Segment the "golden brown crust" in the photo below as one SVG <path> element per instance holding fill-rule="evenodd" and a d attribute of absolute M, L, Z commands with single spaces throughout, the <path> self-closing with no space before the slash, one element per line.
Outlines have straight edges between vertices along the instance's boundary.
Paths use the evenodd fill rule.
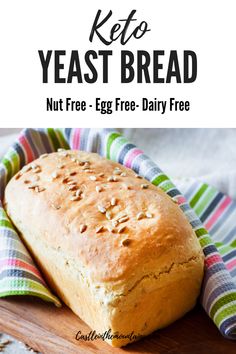
<path fill-rule="evenodd" d="M 159 274 L 167 274 L 173 269 L 182 269 L 173 277 L 169 288 L 178 287 L 175 278 L 182 282 L 189 282 L 188 301 L 187 295 L 183 293 L 180 310 L 173 310 L 173 320 L 191 308 L 194 304 L 198 295 L 203 271 L 203 257 L 199 243 L 186 218 L 178 206 L 162 191 L 120 164 L 102 158 L 98 155 L 79 151 L 61 151 L 41 157 L 14 177 L 7 186 L 5 194 L 5 203 L 9 215 L 43 268 L 50 282 L 60 293 L 65 302 L 69 304 L 71 308 L 91 325 L 96 326 L 96 315 L 91 315 L 91 305 L 95 292 L 106 309 L 107 323 L 115 329 L 120 319 L 116 312 L 111 312 L 110 307 L 114 308 L 118 298 L 132 299 L 131 294 L 136 294 L 137 302 L 141 296 L 140 292 L 146 278 L 153 277 L 151 284 L 155 284 L 153 291 L 158 291 Z M 77 284 L 77 289 L 90 295 L 90 305 L 84 305 L 87 310 L 82 311 L 77 306 L 74 298 L 70 301 L 70 292 L 65 289 L 73 287 L 74 281 L 66 278 L 66 268 L 64 263 L 59 264 L 57 269 L 49 269 L 56 257 L 67 260 L 71 267 L 70 271 L 87 279 L 87 285 L 83 287 L 80 279 Z M 165 321 L 159 322 L 149 320 L 152 324 L 143 333 L 148 333 L 156 327 L 165 325 Z M 130 303 L 128 313 L 134 317 L 135 310 Z M 192 267 L 190 273 L 187 267 L 180 266 L 190 262 Z M 41 243 L 45 249 L 43 255 L 37 245 Z M 158 306 L 153 298 L 153 309 Z M 118 301 L 118 308 L 124 306 Z M 62 273 L 60 277 L 58 273 L 60 267 Z M 102 321 L 98 314 L 97 322 Z M 45 260 L 43 265 L 39 256 Z M 178 289 L 179 298 L 182 291 Z M 96 287 L 101 288 L 97 293 Z M 140 321 L 145 321 L 145 316 Z M 91 316 L 95 319 L 89 320 Z"/>
<path fill-rule="evenodd" d="M 114 162 L 106 160 L 95 154 L 88 154 L 84 152 L 68 152 L 67 155 L 59 152 L 51 154 L 33 162 L 40 167 L 40 172 L 35 173 L 32 169 L 25 173 L 18 179 L 13 178 L 6 188 L 6 203 L 14 201 L 12 207 L 17 208 L 21 220 L 27 220 L 29 229 L 36 230 L 39 235 L 44 235 L 44 240 L 54 248 L 61 247 L 65 253 L 81 260 L 85 266 L 89 266 L 93 277 L 99 281 L 112 281 L 128 277 L 134 272 L 141 261 L 142 267 L 153 261 L 158 261 L 160 269 L 167 266 L 174 258 L 176 263 L 180 263 L 199 251 L 199 244 L 190 226 L 178 206 L 162 191 L 145 180 L 136 177 L 134 172 Z M 69 191 L 70 185 L 62 182 L 65 177 L 76 172 L 75 176 L 69 176 L 68 183 L 76 181 L 78 187 L 83 191 L 82 198 L 77 201 L 70 201 L 75 191 Z M 108 208 L 111 213 L 112 220 L 109 220 L 98 210 L 98 206 L 107 206 L 112 198 L 116 198 L 116 205 Z M 116 227 L 111 226 L 113 221 L 123 215 L 127 215 L 129 219 Z M 77 158 L 81 161 L 90 161 L 90 172 L 73 160 Z M 152 217 L 137 220 L 137 214 L 143 211 L 152 213 Z M 34 189 L 30 189 L 33 183 L 37 186 L 45 188 L 45 190 L 37 193 Z M 114 175 L 114 171 L 118 166 L 127 176 Z M 113 175 L 117 178 L 117 182 L 107 182 L 108 178 Z M 126 246 L 122 245 L 122 241 L 129 238 L 130 244 Z M 81 225 L 86 225 L 87 229 L 81 234 L 80 230 Z M 102 231 L 96 234 L 96 229 L 100 226 L 104 226 Z M 117 232 L 122 225 L 126 227 L 122 233 Z M 102 192 L 96 192 L 96 186 L 101 186 Z M 142 189 L 141 184 L 148 185 L 148 189 Z M 107 230 L 107 227 L 114 227 L 112 232 Z M 95 176 L 97 181 L 89 179 Z M 27 181 L 35 181 L 32 183 L 24 183 Z M 98 177 L 103 172 L 104 176 Z M 64 164 L 65 168 L 59 168 Z"/>

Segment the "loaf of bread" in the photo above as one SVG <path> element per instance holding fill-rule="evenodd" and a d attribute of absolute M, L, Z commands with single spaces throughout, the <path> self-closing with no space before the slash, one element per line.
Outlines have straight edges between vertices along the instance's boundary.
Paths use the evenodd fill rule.
<path fill-rule="evenodd" d="M 98 334 L 111 330 L 107 340 L 112 346 L 123 346 L 173 322 L 194 307 L 199 294 L 203 275 L 203 254 L 198 241 L 187 219 L 176 203 L 161 190 L 122 165 L 105 159 L 96 154 L 79 151 L 59 150 L 58 152 L 44 155 L 25 167 L 8 183 L 5 193 L 5 206 L 8 214 L 43 273 L 49 285 L 68 306 Z"/>

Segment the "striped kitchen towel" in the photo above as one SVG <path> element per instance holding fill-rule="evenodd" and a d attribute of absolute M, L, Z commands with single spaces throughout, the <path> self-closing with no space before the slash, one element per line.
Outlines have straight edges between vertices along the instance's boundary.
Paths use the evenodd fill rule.
<path fill-rule="evenodd" d="M 17 141 L 9 150 L 0 163 L 0 199 L 3 200 L 5 187 L 10 178 L 26 164 L 34 160 L 42 154 L 55 151 L 59 148 L 72 149 L 78 149 L 97 153 L 108 158 L 116 161 L 132 169 L 163 190 L 176 201 L 188 219 L 194 230 L 202 247 L 205 257 L 205 273 L 201 297 L 201 302 L 205 310 L 224 336 L 231 339 L 236 339 L 236 203 L 228 197 L 219 192 L 214 188 L 196 181 L 186 180 L 178 182 L 182 195 L 172 182 L 153 161 L 134 145 L 130 143 L 116 131 L 109 129 L 27 129 L 22 131 Z M 1 205 L 0 210 L 0 296 L 31 294 L 53 302 L 58 305 L 59 301 L 48 289 L 35 265 L 10 222 Z"/>

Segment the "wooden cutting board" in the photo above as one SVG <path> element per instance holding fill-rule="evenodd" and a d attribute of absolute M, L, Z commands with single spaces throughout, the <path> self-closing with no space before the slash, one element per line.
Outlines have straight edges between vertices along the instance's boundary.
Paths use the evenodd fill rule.
<path fill-rule="evenodd" d="M 83 354 L 100 353 L 104 354 L 109 353 L 123 354 L 130 353 L 175 354 L 179 353 L 188 354 L 202 354 L 206 353 L 219 354 L 236 354 L 236 342 L 224 339 L 200 306 L 197 307 L 183 318 L 163 330 L 160 330 L 136 343 L 131 344 L 122 349 L 113 348 L 101 340 L 97 340 L 88 342 L 76 341 L 75 337 L 77 332 L 80 331 L 85 334 L 90 332 L 90 328 L 86 324 L 73 314 L 71 310 L 65 306 L 61 308 L 55 308 L 54 305 L 46 303 L 38 299 L 29 297 L 10 297 L 6 299 L 0 299 L 0 331 L 7 333 L 24 342 L 34 349 L 47 354 L 69 354 L 74 353 Z"/>

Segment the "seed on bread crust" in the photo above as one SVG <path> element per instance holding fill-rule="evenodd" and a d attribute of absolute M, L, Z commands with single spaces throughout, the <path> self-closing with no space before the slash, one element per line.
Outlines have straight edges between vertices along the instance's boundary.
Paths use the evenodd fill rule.
<path fill-rule="evenodd" d="M 129 217 L 128 216 L 124 216 L 120 218 L 119 217 L 118 222 L 121 223 L 125 222 L 129 220 Z"/>
<path fill-rule="evenodd" d="M 111 202 L 111 206 L 115 206 L 117 202 L 116 199 L 117 198 L 112 197 L 114 198 L 112 198 L 110 204 Z"/>
<path fill-rule="evenodd" d="M 29 187 L 28 185 L 28 189 L 34 189 L 39 186 L 36 184 L 31 184 Z"/>
<path fill-rule="evenodd" d="M 60 205 L 55 203 L 51 203 L 51 206 L 56 210 L 62 209 L 61 208 L 61 206 Z"/>
<path fill-rule="evenodd" d="M 99 233 L 103 231 L 103 226 L 101 225 L 96 228 L 96 233 Z"/>
<path fill-rule="evenodd" d="M 81 199 L 80 196 L 75 196 L 77 195 L 73 196 L 69 199 L 72 201 L 79 201 Z"/>
<path fill-rule="evenodd" d="M 117 180 L 116 176 L 111 175 L 111 177 L 110 175 L 107 179 L 108 182 L 116 182 Z"/>
<path fill-rule="evenodd" d="M 38 158 L 43 159 L 45 158 L 49 155 L 47 153 L 40 155 L 40 157 Z"/>
<path fill-rule="evenodd" d="M 123 232 L 126 228 L 126 226 L 121 226 L 118 230 L 118 232 L 119 234 Z"/>
<path fill-rule="evenodd" d="M 84 224 L 80 225 L 80 229 L 79 227 L 80 233 L 81 233 L 85 232 L 87 228 L 87 225 Z"/>
<path fill-rule="evenodd" d="M 19 171 L 15 176 L 15 180 L 18 180 L 22 175 Z"/>
<path fill-rule="evenodd" d="M 75 196 L 80 197 L 82 193 L 82 190 L 80 189 L 78 189 L 75 194 Z"/>
<path fill-rule="evenodd" d="M 106 211 L 106 218 L 109 220 L 111 220 L 111 212 L 110 211 Z"/>
<path fill-rule="evenodd" d="M 51 174 L 52 179 L 54 179 L 58 178 L 59 175 L 56 171 Z"/>
<path fill-rule="evenodd" d="M 32 168 L 32 166 L 31 165 L 27 165 L 23 167 L 21 171 L 23 173 L 25 173 L 31 170 Z"/>
<path fill-rule="evenodd" d="M 126 239 L 122 241 L 122 245 L 125 246 L 129 246 L 131 242 L 131 239 Z"/>
<path fill-rule="evenodd" d="M 70 191 L 75 191 L 77 188 L 77 186 L 75 185 L 70 185 L 68 189 Z"/>
<path fill-rule="evenodd" d="M 102 187 L 100 186 L 96 186 L 96 192 L 99 193 L 102 191 Z"/>
<path fill-rule="evenodd" d="M 142 212 L 139 212 L 136 216 L 137 220 L 140 220 L 144 218 L 145 216 L 144 212 L 140 211 Z"/>
<path fill-rule="evenodd" d="M 100 205 L 98 205 L 98 210 L 103 214 L 107 213 L 106 212 L 106 208 L 104 206 Z"/>

